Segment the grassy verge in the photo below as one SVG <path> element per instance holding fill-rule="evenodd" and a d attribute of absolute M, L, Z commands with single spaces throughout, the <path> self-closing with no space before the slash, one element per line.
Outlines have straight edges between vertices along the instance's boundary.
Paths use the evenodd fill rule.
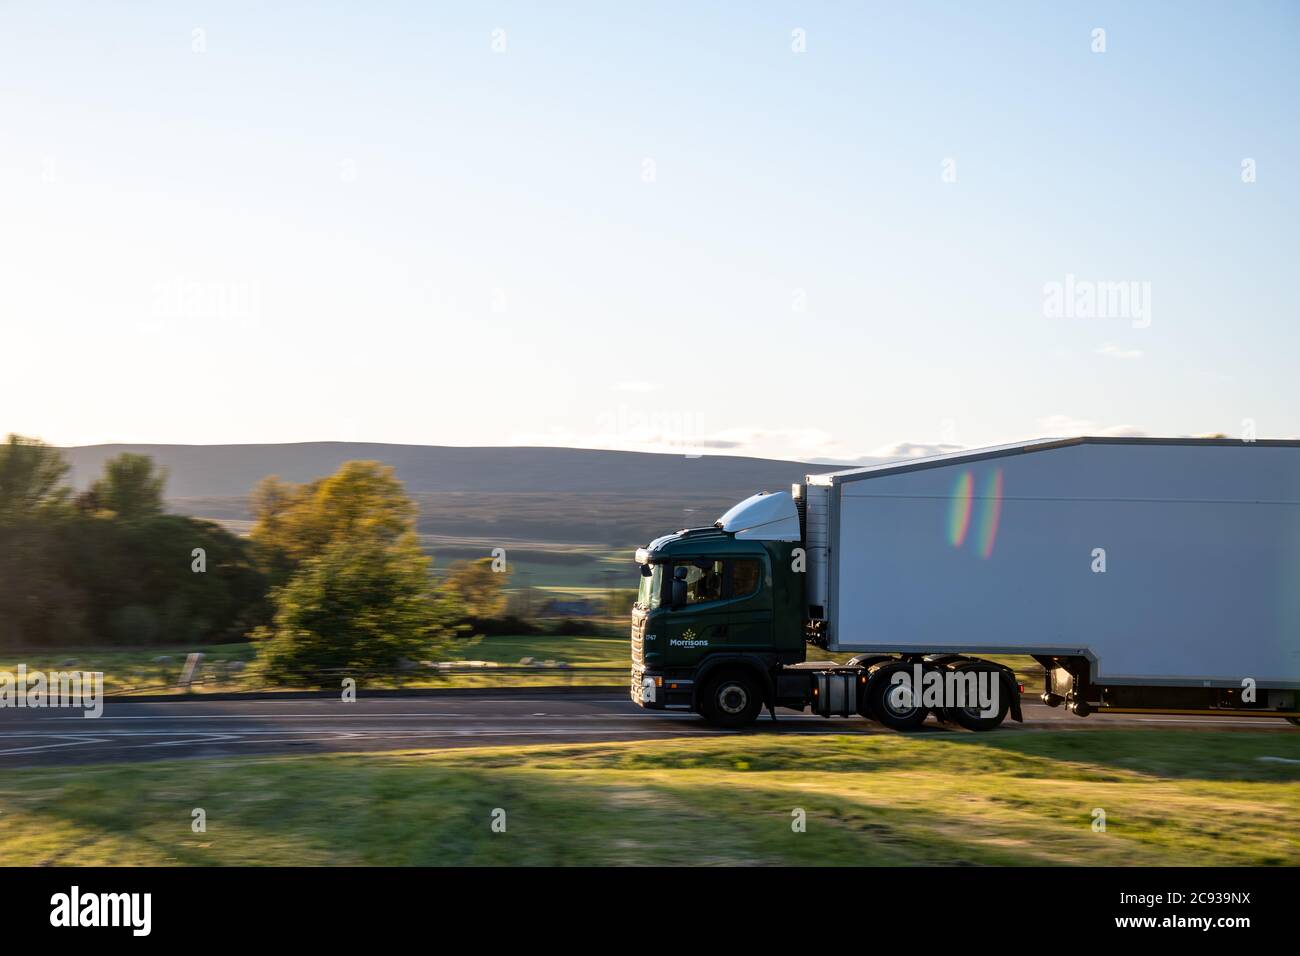
<path fill-rule="evenodd" d="M 132 688 L 145 687 L 157 692 L 178 682 L 188 654 L 194 651 L 203 652 L 208 668 L 223 667 L 232 661 L 245 665 L 253 659 L 256 650 L 251 643 L 241 642 L 220 645 L 166 646 L 122 648 L 82 648 L 47 650 L 35 649 L 26 652 L 6 651 L 0 661 L 0 670 L 15 671 L 19 663 L 25 664 L 29 670 L 56 671 L 74 670 L 103 673 L 106 692 L 111 694 L 129 692 Z"/>
<path fill-rule="evenodd" d="M 502 665 L 516 665 L 527 657 L 541 665 L 527 673 L 498 673 L 492 668 L 457 670 L 434 674 L 418 670 L 394 680 L 372 680 L 363 685 L 371 689 L 391 687 L 445 687 L 574 686 L 623 684 L 627 674 L 612 675 L 603 668 L 630 668 L 630 650 L 627 638 L 551 635 L 474 638 L 455 643 L 446 655 L 449 660 L 476 660 Z M 256 690 L 240 670 L 229 667 L 232 661 L 245 666 L 255 658 L 256 648 L 251 642 L 219 645 L 177 646 L 114 649 L 88 648 L 49 651 L 9 652 L 0 662 L 0 669 L 14 672 L 21 661 L 30 670 L 64 670 L 99 671 L 105 673 L 105 690 L 109 694 L 158 693 L 176 690 L 188 654 L 196 650 L 205 654 L 201 675 L 205 680 L 193 688 L 197 692 Z M 562 662 L 566 667 L 543 666 Z"/>
<path fill-rule="evenodd" d="M 490 748 L 422 753 L 292 756 L 237 760 L 190 760 L 66 769 L 10 770 L 0 780 L 0 841 L 9 864 L 726 864 L 913 864 L 1300 865 L 1300 766 L 1258 758 L 1300 759 L 1300 734 L 1078 731 L 1067 733 L 853 737 L 754 736 L 620 744 Z M 506 833 L 494 833 L 489 825 L 495 808 L 506 810 Z M 207 832 L 191 832 L 192 809 L 206 811 Z M 806 812 L 806 833 L 791 831 L 795 810 Z M 1106 832 L 1092 829 L 1096 808 L 1106 811 Z"/>
<path fill-rule="evenodd" d="M 417 671 L 398 680 L 370 681 L 365 685 L 371 689 L 394 687 L 513 687 L 622 685 L 627 674 L 610 674 L 606 669 L 626 670 L 631 664 L 628 638 L 557 635 L 488 636 L 455 643 L 446 655 L 449 660 L 476 660 L 502 665 L 517 665 L 528 657 L 541 667 L 526 673 L 500 673 L 491 668 L 451 670 L 434 675 Z M 31 670 L 52 671 L 74 669 L 104 672 L 106 691 L 111 694 L 158 693 L 175 691 L 188 653 L 200 650 L 205 656 L 201 672 L 204 681 L 194 687 L 195 692 L 254 690 L 237 667 L 252 662 L 256 647 L 248 642 L 217 645 L 109 649 L 97 648 L 31 652 L 21 657 L 11 651 L 0 662 L 0 670 L 15 671 L 20 660 Z M 1028 657 L 991 657 L 1012 666 L 1034 692 L 1041 686 L 1041 669 Z M 847 660 L 850 654 L 832 654 L 809 646 L 808 660 Z M 544 666 L 561 661 L 566 667 Z"/>

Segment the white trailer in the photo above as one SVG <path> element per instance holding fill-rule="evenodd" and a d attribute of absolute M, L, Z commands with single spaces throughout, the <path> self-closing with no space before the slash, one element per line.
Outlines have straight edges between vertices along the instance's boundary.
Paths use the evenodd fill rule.
<path fill-rule="evenodd" d="M 834 651 L 911 655 L 1022 654 L 1036 657 L 1050 671 L 1044 699 L 1076 710 L 1195 712 L 1257 701 L 1274 714 L 1294 714 L 1300 681 L 1300 442 L 1105 438 L 1033 441 L 807 477 L 794 493 L 802 502 L 807 551 L 809 616 L 819 643 Z"/>

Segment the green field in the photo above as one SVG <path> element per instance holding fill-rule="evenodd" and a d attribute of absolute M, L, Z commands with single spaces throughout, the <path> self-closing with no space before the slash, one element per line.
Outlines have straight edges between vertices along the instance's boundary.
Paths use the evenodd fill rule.
<path fill-rule="evenodd" d="M 481 661 L 504 665 L 517 665 L 525 658 L 532 658 L 538 666 L 526 673 L 500 673 L 491 667 L 434 672 L 423 668 L 389 679 L 363 681 L 359 689 L 444 687 L 624 685 L 631 652 L 627 638 L 552 635 L 469 638 L 455 642 L 440 659 L 451 661 Z M 264 690 L 263 684 L 238 671 L 228 670 L 229 661 L 250 662 L 255 658 L 256 646 L 250 643 L 115 649 L 89 648 L 52 651 L 33 651 L 21 656 L 11 651 L 0 661 L 0 669 L 14 672 L 21 661 L 30 670 L 61 670 L 102 671 L 105 676 L 105 691 L 110 694 L 152 694 L 176 692 L 188 652 L 199 651 L 205 655 L 201 676 L 205 679 L 191 689 L 196 693 Z M 611 666 L 619 669 L 617 676 L 602 671 Z M 564 667 L 544 666 L 547 661 L 568 665 Z"/>
<path fill-rule="evenodd" d="M 444 656 L 446 660 L 481 661 L 514 666 L 527 657 L 539 663 L 563 662 L 566 668 L 540 666 L 526 673 L 502 673 L 490 668 L 461 669 L 436 673 L 421 669 L 395 680 L 371 681 L 361 687 L 380 688 L 456 687 L 575 686 L 623 685 L 626 675 L 607 673 L 606 668 L 623 671 L 631 666 L 628 638 L 558 635 L 476 637 L 456 642 Z M 103 671 L 106 692 L 112 694 L 151 694 L 175 692 L 186 657 L 193 650 L 205 654 L 201 680 L 193 692 L 226 692 L 258 689 L 257 685 L 240 672 L 229 669 L 229 662 L 251 663 L 256 653 L 253 643 L 112 649 L 92 648 L 51 651 L 33 651 L 21 657 L 10 651 L 0 662 L 0 670 L 15 671 L 20 661 L 31 670 L 62 670 Z M 1001 657 L 996 659 L 1013 666 L 1032 691 L 1039 687 L 1038 666 L 1029 658 Z M 848 659 L 846 654 L 831 655 L 817 648 L 808 647 L 809 660 Z M 77 663 L 64 666 L 69 659 Z"/>
<path fill-rule="evenodd" d="M 786 738 L 763 735 L 641 743 L 465 749 L 439 752 L 188 760 L 57 769 L 10 770 L 0 780 L 0 840 L 7 865 L 291 864 L 295 865 L 454 864 L 915 864 L 1300 865 L 1300 735 L 1252 732 L 1077 731 L 1065 733 Z M 206 811 L 207 832 L 191 832 L 192 809 Z M 497 807 L 506 811 L 506 833 L 493 832 L 489 824 Z M 1106 811 L 1106 832 L 1092 829 L 1096 808 Z M 796 810 L 806 813 L 806 832 L 791 831 Z"/>

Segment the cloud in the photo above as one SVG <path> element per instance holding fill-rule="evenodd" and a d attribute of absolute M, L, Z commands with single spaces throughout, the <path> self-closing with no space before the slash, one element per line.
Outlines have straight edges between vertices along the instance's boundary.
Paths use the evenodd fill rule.
<path fill-rule="evenodd" d="M 878 460 L 900 460 L 927 457 L 955 452 L 962 450 L 964 446 L 948 443 L 938 443 L 908 442 L 904 441 L 876 448 L 869 455 Z"/>
<path fill-rule="evenodd" d="M 1055 415 L 1037 420 L 1043 431 L 1043 437 L 1072 437 L 1081 436 L 1106 437 L 1146 437 L 1146 432 L 1136 426 L 1125 424 L 1105 426 L 1090 420 L 1078 419 L 1063 415 Z"/>
<path fill-rule="evenodd" d="M 556 428 L 544 434 L 517 434 L 511 437 L 511 444 L 590 448 L 690 455 L 716 454 L 798 461 L 810 464 L 855 467 L 911 459 L 957 451 L 965 447 L 954 443 L 901 441 L 869 451 L 845 445 L 828 432 L 813 428 L 771 428 L 744 426 L 714 430 L 702 428 L 699 417 L 692 412 L 675 416 L 659 409 L 647 414 L 623 405 L 597 416 L 595 429 L 587 432 Z"/>
<path fill-rule="evenodd" d="M 593 448 L 677 454 L 721 454 L 833 464 L 853 464 L 863 459 L 862 453 L 842 446 L 828 433 L 817 429 L 789 429 L 748 426 L 711 430 L 702 427 L 699 416 L 692 412 L 675 415 L 665 409 L 645 413 L 629 407 L 617 407 L 597 416 L 594 427 L 590 432 L 558 427 L 542 434 L 518 434 L 511 436 L 511 444 Z"/>
<path fill-rule="evenodd" d="M 1123 360 L 1133 360 L 1141 358 L 1144 353 L 1138 349 L 1123 349 L 1111 343 L 1107 343 L 1096 350 L 1097 354 L 1108 357 Z"/>

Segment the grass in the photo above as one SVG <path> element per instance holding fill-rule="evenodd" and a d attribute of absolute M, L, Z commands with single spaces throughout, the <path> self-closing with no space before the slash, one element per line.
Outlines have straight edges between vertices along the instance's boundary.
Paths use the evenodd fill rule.
<path fill-rule="evenodd" d="M 467 687 L 625 684 L 626 674 L 588 673 L 594 668 L 630 668 L 630 646 L 627 638 L 556 635 L 483 637 L 456 642 L 446 653 L 447 660 L 482 660 L 504 665 L 516 665 L 527 656 L 539 662 L 554 661 L 571 665 L 565 669 L 539 668 L 536 673 L 501 674 L 489 669 L 433 675 L 417 671 L 399 685 L 406 687 Z M 21 656 L 11 651 L 0 663 L 0 669 L 15 672 L 20 661 L 30 670 L 76 670 L 104 672 L 106 693 L 114 694 L 175 692 L 187 655 L 195 650 L 204 653 L 204 674 L 217 674 L 222 668 L 217 662 L 241 661 L 246 664 L 254 659 L 257 648 L 249 642 L 214 645 L 184 645 L 113 649 L 95 648 L 34 650 Z M 226 673 L 222 680 L 197 686 L 195 692 L 253 690 L 240 674 Z M 398 686 L 396 682 L 371 682 L 366 687 Z M 68 659 L 77 663 L 64 667 Z"/>
<path fill-rule="evenodd" d="M 63 670 L 98 671 L 104 673 L 105 692 L 112 694 L 128 692 L 135 687 L 147 687 L 158 693 L 177 684 L 188 654 L 195 651 L 202 652 L 208 667 L 214 667 L 217 662 L 239 661 L 248 664 L 255 655 L 255 646 L 245 641 L 229 644 L 110 648 L 34 649 L 27 652 L 7 651 L 4 659 L 0 661 L 0 670 L 15 672 L 19 663 L 26 664 L 28 670 L 56 671 Z M 157 658 L 170 658 L 162 662 Z"/>
<path fill-rule="evenodd" d="M 626 675 L 611 675 L 600 670 L 630 668 L 630 650 L 628 637 L 549 635 L 483 637 L 459 642 L 446 653 L 447 660 L 479 660 L 504 665 L 517 665 L 523 658 L 566 663 L 566 668 L 542 668 L 530 673 L 500 673 L 490 669 L 447 672 L 435 677 L 419 671 L 400 683 L 402 687 L 514 687 L 623 685 Z M 216 645 L 109 649 L 95 648 L 33 652 L 20 658 L 13 655 L 0 661 L 0 670 L 15 671 L 20 660 L 31 670 L 66 670 L 64 660 L 76 660 L 75 669 L 104 672 L 107 694 L 160 693 L 176 690 L 187 654 L 195 650 L 205 653 L 204 674 L 221 672 L 220 662 L 251 662 L 256 652 L 251 642 Z M 1032 692 L 1041 686 L 1041 671 L 1031 657 L 992 657 L 1013 667 Z M 224 679 L 196 686 L 196 692 L 251 689 L 240 675 L 227 673 Z M 848 660 L 849 654 L 834 654 L 808 646 L 808 660 Z M 369 682 L 371 688 L 399 686 L 396 682 Z M 168 662 L 154 662 L 161 657 L 170 658 Z"/>
<path fill-rule="evenodd" d="M 1300 759 L 1300 735 L 1163 731 L 1077 731 L 1066 733 L 786 738 L 762 735 L 640 743 L 493 748 L 383 754 L 290 756 L 237 760 L 188 760 L 61 769 L 10 770 L 0 780 L 0 839 L 6 864 L 561 865 L 573 864 L 876 865 L 924 864 L 1300 865 L 1300 765 L 1257 760 L 1261 755 Z M 496 808 L 506 810 L 506 833 L 494 833 L 489 824 Z M 191 832 L 192 809 L 206 811 L 207 832 Z M 1106 810 L 1106 832 L 1092 831 L 1094 808 Z M 806 812 L 806 833 L 792 832 L 792 812 Z"/>

